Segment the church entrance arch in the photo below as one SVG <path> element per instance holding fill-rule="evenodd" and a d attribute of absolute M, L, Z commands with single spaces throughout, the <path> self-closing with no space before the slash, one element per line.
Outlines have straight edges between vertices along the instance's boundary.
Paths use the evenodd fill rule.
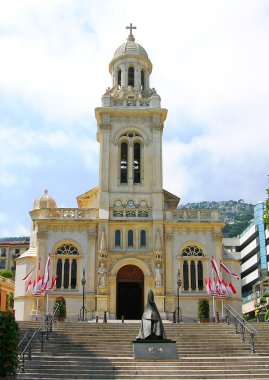
<path fill-rule="evenodd" d="M 124 319 L 130 319 L 132 320 L 141 319 L 144 307 L 144 275 L 141 269 L 134 265 L 126 265 L 119 269 L 117 276 L 117 318 L 120 319 L 124 316 Z"/>

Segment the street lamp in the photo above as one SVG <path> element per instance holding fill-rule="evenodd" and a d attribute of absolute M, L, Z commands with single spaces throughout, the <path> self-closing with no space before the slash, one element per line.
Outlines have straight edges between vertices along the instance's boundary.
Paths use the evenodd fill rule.
<path fill-rule="evenodd" d="M 180 278 L 180 269 L 178 269 L 177 278 L 177 323 L 180 323 L 180 316 L 179 309 L 180 311 L 179 304 L 179 290 L 181 286 L 182 282 Z"/>
<path fill-rule="evenodd" d="M 85 275 L 85 267 L 83 270 L 83 276 L 81 282 L 83 289 L 83 299 L 82 314 L 82 321 L 85 321 L 85 286 L 86 282 Z"/>

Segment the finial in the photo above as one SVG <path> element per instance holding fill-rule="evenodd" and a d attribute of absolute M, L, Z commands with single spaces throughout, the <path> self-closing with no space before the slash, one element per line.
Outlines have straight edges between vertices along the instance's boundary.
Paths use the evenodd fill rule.
<path fill-rule="evenodd" d="M 47 196 L 48 193 L 48 190 L 46 189 L 45 188 L 44 192 Z"/>
<path fill-rule="evenodd" d="M 131 24 L 133 23 L 130 23 L 130 26 L 126 26 L 126 29 L 130 29 L 130 33 L 128 37 L 128 40 L 134 41 L 135 39 L 132 33 L 133 28 L 134 29 L 138 29 L 136 27 Z"/>

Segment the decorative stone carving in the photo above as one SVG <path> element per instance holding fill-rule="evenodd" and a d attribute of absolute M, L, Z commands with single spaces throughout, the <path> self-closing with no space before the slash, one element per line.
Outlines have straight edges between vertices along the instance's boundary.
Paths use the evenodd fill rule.
<path fill-rule="evenodd" d="M 48 234 L 47 231 L 39 231 L 41 232 L 37 232 L 37 239 L 41 240 L 43 239 L 47 239 Z"/>
<path fill-rule="evenodd" d="M 170 241 L 173 240 L 173 232 L 167 232 L 165 235 L 165 237 L 166 241 Z"/>
<path fill-rule="evenodd" d="M 163 130 L 163 124 L 156 124 L 152 125 L 152 127 L 153 133 L 154 131 L 158 131 L 162 132 Z"/>
<path fill-rule="evenodd" d="M 162 252 L 162 245 L 160 233 L 159 229 L 158 228 L 156 232 L 155 245 L 154 252 Z"/>
<path fill-rule="evenodd" d="M 163 273 L 163 269 L 159 263 L 157 263 L 154 270 L 155 270 L 155 287 L 162 287 L 163 284 L 162 279 Z"/>
<path fill-rule="evenodd" d="M 99 127 L 102 131 L 106 132 L 110 131 L 111 127 L 111 123 L 99 123 Z"/>
<path fill-rule="evenodd" d="M 98 269 L 98 288 L 102 288 L 106 287 L 107 283 L 107 269 L 102 261 Z"/>

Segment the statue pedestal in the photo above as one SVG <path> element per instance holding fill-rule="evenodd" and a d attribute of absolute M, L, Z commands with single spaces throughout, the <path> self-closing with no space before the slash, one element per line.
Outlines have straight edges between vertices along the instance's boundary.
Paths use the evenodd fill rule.
<path fill-rule="evenodd" d="M 159 360 L 178 360 L 178 356 L 177 351 L 176 342 L 171 340 L 144 340 L 140 339 L 133 342 L 133 347 L 134 359 Z"/>

